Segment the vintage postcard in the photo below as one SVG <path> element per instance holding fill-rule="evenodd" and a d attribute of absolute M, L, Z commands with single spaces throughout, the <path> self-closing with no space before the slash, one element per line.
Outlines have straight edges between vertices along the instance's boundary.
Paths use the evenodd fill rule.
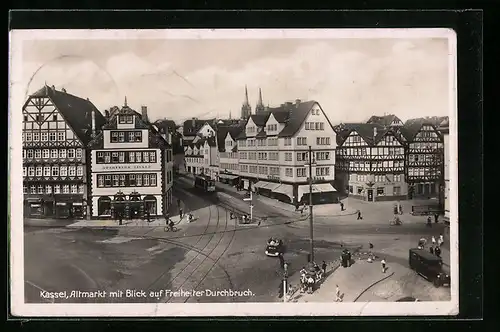
<path fill-rule="evenodd" d="M 11 308 L 14 316 L 136 316 L 163 317 L 186 316 L 256 316 L 453 315 L 459 312 L 458 302 L 457 85 L 456 34 L 448 29 L 263 30 L 62 30 L 11 31 L 9 128 Z"/>

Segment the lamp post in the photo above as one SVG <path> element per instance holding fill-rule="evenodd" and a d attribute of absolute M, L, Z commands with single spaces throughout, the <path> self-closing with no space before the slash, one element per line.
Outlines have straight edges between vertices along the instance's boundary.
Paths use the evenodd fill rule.
<path fill-rule="evenodd" d="M 251 189 L 250 191 L 250 196 L 251 197 L 242 199 L 245 201 L 249 201 L 250 203 L 250 223 L 254 222 L 253 221 L 253 207 L 254 209 L 253 202 L 253 195 Z"/>
<path fill-rule="evenodd" d="M 313 221 L 313 209 L 312 188 L 313 181 L 312 174 L 312 166 L 313 162 L 312 149 L 310 145 L 309 148 L 309 210 L 310 216 L 309 214 L 310 232 L 310 263 L 314 262 L 314 242 Z"/>

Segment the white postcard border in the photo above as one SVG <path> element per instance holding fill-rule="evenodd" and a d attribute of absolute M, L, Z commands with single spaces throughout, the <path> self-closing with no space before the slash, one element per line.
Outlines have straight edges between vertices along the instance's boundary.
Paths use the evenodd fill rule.
<path fill-rule="evenodd" d="M 455 31 L 449 29 L 284 29 L 204 29 L 200 30 L 188 29 L 158 30 L 15 30 L 10 32 L 9 111 L 9 139 L 10 203 L 10 218 L 9 222 L 10 238 L 11 313 L 15 316 L 50 317 L 161 317 L 184 316 L 374 316 L 454 315 L 458 314 L 459 277 L 458 240 L 458 156 L 457 91 L 457 44 Z M 22 78 L 22 45 L 25 40 L 114 39 L 139 39 L 269 39 L 293 38 L 298 39 L 359 38 L 447 38 L 449 47 L 450 149 L 450 239 L 451 301 L 439 302 L 403 302 L 391 303 L 381 302 L 359 303 L 282 303 L 243 303 L 169 304 L 26 304 L 24 300 L 24 244 L 23 223 L 22 162 L 21 133 L 22 115 L 21 108 L 25 101 L 25 87 L 21 86 Z"/>

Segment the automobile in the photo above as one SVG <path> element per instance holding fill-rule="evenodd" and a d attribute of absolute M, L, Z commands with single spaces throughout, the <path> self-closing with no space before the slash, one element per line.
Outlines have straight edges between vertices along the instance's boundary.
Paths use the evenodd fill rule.
<path fill-rule="evenodd" d="M 276 257 L 283 253 L 284 249 L 284 245 L 282 240 L 280 239 L 272 238 L 268 240 L 266 247 L 265 253 L 267 256 Z"/>
<path fill-rule="evenodd" d="M 409 262 L 410 268 L 426 279 L 433 283 L 435 287 L 438 287 L 446 285 L 450 286 L 451 279 L 449 275 L 443 269 L 443 263 L 441 258 L 434 255 L 427 251 L 423 249 L 414 248 L 409 250 Z"/>

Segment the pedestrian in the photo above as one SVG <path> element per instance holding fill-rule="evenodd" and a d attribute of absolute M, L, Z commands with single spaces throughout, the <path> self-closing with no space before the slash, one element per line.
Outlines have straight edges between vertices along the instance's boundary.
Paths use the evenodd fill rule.
<path fill-rule="evenodd" d="M 386 263 L 385 259 L 383 259 L 381 260 L 382 272 L 385 273 L 386 271 Z"/>
<path fill-rule="evenodd" d="M 438 221 L 439 217 L 439 214 L 435 213 L 437 214 L 434 215 L 435 223 L 438 223 L 439 219 Z"/>
<path fill-rule="evenodd" d="M 322 269 L 325 276 L 326 276 L 326 273 L 327 265 L 325 261 L 323 261 L 322 264 Z"/>
<path fill-rule="evenodd" d="M 432 221 L 430 216 L 428 216 L 427 221 L 427 225 L 428 227 L 432 227 Z"/>
<path fill-rule="evenodd" d="M 341 302 L 342 299 L 341 299 L 339 287 L 340 286 L 336 285 L 336 300 L 334 301 L 339 302 Z"/>
<path fill-rule="evenodd" d="M 432 235 L 431 241 L 433 246 L 436 245 L 436 238 L 433 236 Z"/>
<path fill-rule="evenodd" d="M 231 210 L 230 215 L 230 220 L 233 220 L 234 218 L 234 214 Z"/>
<path fill-rule="evenodd" d="M 434 252 L 437 257 L 441 257 L 441 250 L 439 246 L 436 246 L 434 250 Z"/>
<path fill-rule="evenodd" d="M 180 206 L 179 211 L 179 215 L 182 220 L 183 217 L 183 210 Z"/>
<path fill-rule="evenodd" d="M 432 246 L 429 247 L 430 254 L 434 255 L 434 247 Z"/>
<path fill-rule="evenodd" d="M 442 246 L 444 242 L 444 237 L 441 233 L 439 236 L 439 241 L 438 239 L 439 245 L 440 246 Z"/>
<path fill-rule="evenodd" d="M 398 202 L 399 210 L 399 214 L 402 215 L 403 213 L 403 209 L 401 204 L 399 203 Z"/>
<path fill-rule="evenodd" d="M 299 204 L 297 201 L 295 204 L 295 211 L 299 211 Z"/>
<path fill-rule="evenodd" d="M 342 211 L 346 210 L 344 208 L 344 203 L 342 202 L 340 202 L 341 211 Z"/>
<path fill-rule="evenodd" d="M 359 209 L 357 212 L 357 220 L 359 220 L 363 219 L 361 213 L 361 212 Z"/>
<path fill-rule="evenodd" d="M 313 291 L 314 282 L 315 282 L 313 278 L 311 277 L 313 276 L 309 276 L 307 280 L 308 288 L 308 293 L 312 293 Z"/>

